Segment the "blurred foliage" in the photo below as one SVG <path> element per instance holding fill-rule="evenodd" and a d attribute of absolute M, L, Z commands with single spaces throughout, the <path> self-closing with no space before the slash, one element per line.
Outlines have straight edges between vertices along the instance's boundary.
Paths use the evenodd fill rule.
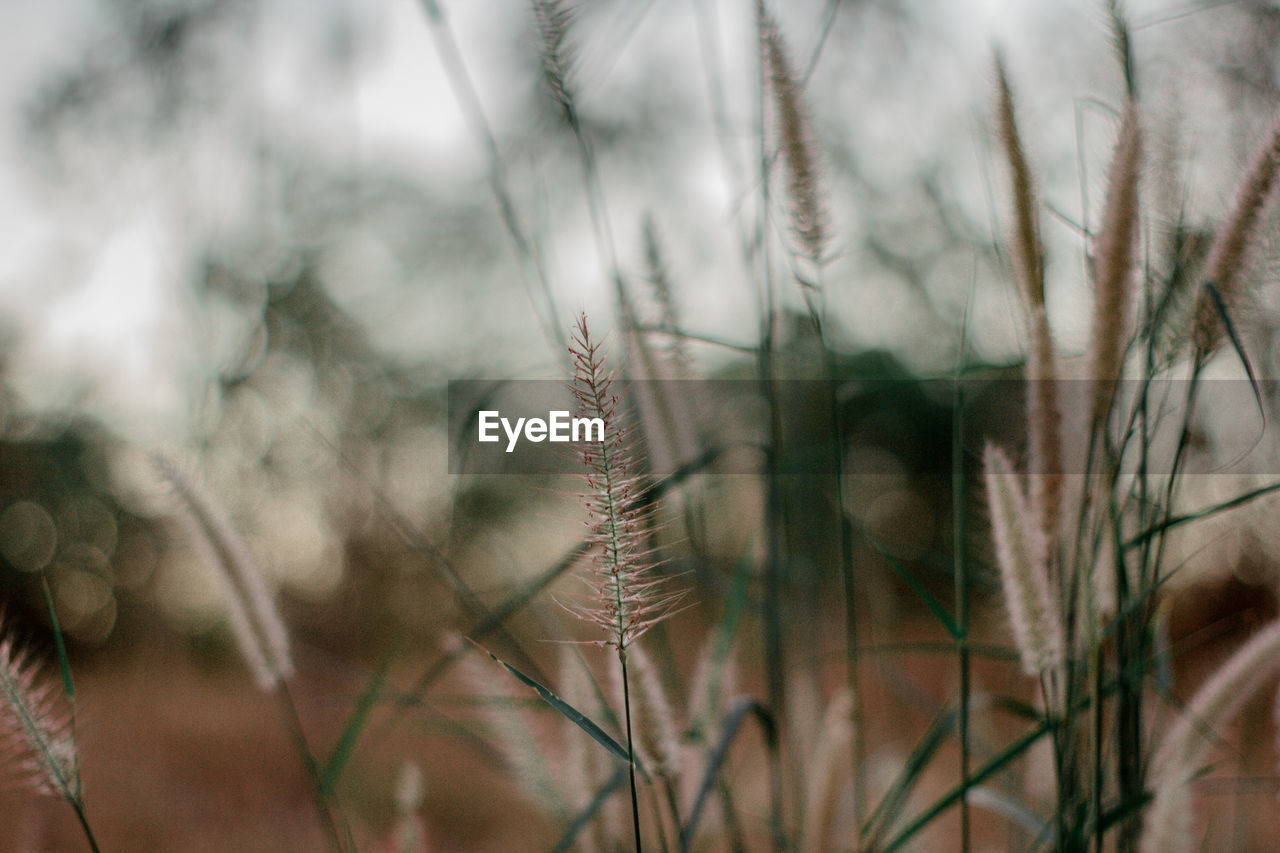
<path fill-rule="evenodd" d="M 195 450 L 197 475 L 226 507 L 292 601 L 290 622 L 336 648 L 366 642 L 370 624 L 431 633 L 460 615 L 440 577 L 454 560 L 495 598 L 572 537 L 545 523 L 543 482 L 451 481 L 445 471 L 443 382 L 450 378 L 558 370 L 558 355 L 540 340 L 474 151 L 417 167 L 359 158 L 359 139 L 332 117 L 351 109 L 351 88 L 386 46 L 385 21 L 346 4 L 257 4 L 234 0 L 92 3 L 93 37 L 68 47 L 66 64 L 39 82 L 26 103 L 23 150 L 43 187 L 93 222 L 108 222 L 141 198 L 182 222 L 180 288 L 191 336 L 174 362 L 190 379 L 191 433 L 176 442 Z M 786 9 L 802 52 L 816 59 L 809 93 L 841 243 L 829 277 L 843 374 L 904 376 L 951 358 L 971 280 L 1002 279 L 969 151 L 953 143 L 986 97 L 985 80 L 966 81 L 967 101 L 920 95 L 937 69 L 926 62 L 943 37 L 926 4 L 814 3 Z M 631 4 L 583 2 L 577 26 L 583 124 L 597 150 L 623 234 L 650 209 L 672 235 L 675 292 L 693 317 L 748 309 L 751 300 L 723 247 L 737 201 L 709 216 L 696 184 L 721 171 L 733 195 L 752 183 L 753 108 L 737 56 L 673 60 L 700 36 L 713 47 L 740 21 L 719 3 L 678 11 L 672 3 Z M 210 590 L 194 581 L 154 504 L 128 505 L 116 467 L 129 438 L 70 414 L 21 423 L 22 401 L 11 400 L 0 462 L 0 550 L 5 598 L 31 603 L 39 572 L 48 573 L 73 638 L 100 643 L 122 619 L 121 600 L 148 596 L 189 631 L 207 631 L 217 620 Z M 539 82 L 529 10 L 512 2 L 473 61 L 484 73 L 494 128 L 539 252 L 571 282 L 552 301 L 574 306 L 579 279 L 594 282 L 590 258 L 579 258 L 585 227 L 575 147 Z M 945 453 L 946 411 L 935 400 L 849 400 L 860 452 L 885 453 L 887 476 L 864 484 L 858 522 L 925 563 L 949 531 L 942 521 L 922 532 L 918 521 L 949 518 L 947 499 L 920 473 L 934 464 L 912 454 Z M 1267 48 L 1280 19 L 1272 5 L 1252 0 L 1172 32 L 1159 22 L 1139 31 L 1142 45 L 1195 45 L 1195 58 L 1242 116 L 1262 115 L 1277 98 L 1277 67 Z M 829 547 L 804 526 L 832 496 L 800 487 L 792 497 L 798 572 L 830 563 Z M 289 76 L 319 116 L 280 108 L 264 76 L 276 62 L 292 62 Z M 909 317 L 917 332 L 910 344 L 865 338 L 892 317 Z M 753 369 L 746 358 L 699 350 L 722 375 Z M 801 369 L 821 363 L 801 338 L 798 320 L 791 334 Z M 910 137 L 901 130 L 928 110 L 943 116 Z M 640 252 L 623 240 L 624 268 L 640 269 Z M 738 554 L 727 547 L 701 557 L 730 566 Z M 425 99 L 405 110 L 454 111 Z M 713 67 L 706 79 L 686 79 L 703 60 Z M 1049 199 L 1072 195 L 1053 185 Z"/>

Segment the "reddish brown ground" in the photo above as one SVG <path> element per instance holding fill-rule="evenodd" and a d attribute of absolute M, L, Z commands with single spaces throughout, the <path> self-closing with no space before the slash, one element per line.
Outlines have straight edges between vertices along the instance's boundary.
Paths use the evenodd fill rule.
<path fill-rule="evenodd" d="M 256 690 L 237 661 L 213 665 L 193 655 L 176 637 L 158 635 L 127 652 L 103 653 L 78 663 L 84 786 L 89 814 L 105 851 L 309 851 L 325 849 L 325 841 L 276 703 Z M 426 773 L 425 817 L 434 851 L 549 851 L 558 828 L 524 800 L 490 753 L 466 738 L 445 732 L 431 716 L 411 712 L 388 732 L 381 710 L 341 789 L 361 850 L 375 850 L 394 819 L 391 790 L 402 759 L 411 756 Z M 1271 692 L 1251 704 L 1226 735 L 1240 734 L 1249 749 L 1221 751 L 1218 778 L 1201 783 L 1196 808 L 1202 823 L 1212 818 L 1217 849 L 1273 850 L 1278 837 Z M 870 655 L 864 669 L 870 751 L 887 766 L 907 755 L 937 711 L 956 696 L 955 659 L 937 654 Z M 368 671 L 341 668 L 321 653 L 303 651 L 293 691 L 310 740 L 326 750 L 334 741 Z M 70 808 L 57 800 L 32 796 L 10 785 L 0 795 L 0 852 L 87 850 Z M 744 792 L 739 805 L 755 850 L 765 850 L 763 787 L 748 781 L 763 769 L 755 734 L 743 740 L 731 771 Z M 1229 649 L 1258 613 L 1247 606 L 1219 619 L 1219 641 L 1207 644 L 1194 663 L 1177 670 L 1180 697 Z M 974 718 L 975 764 L 1026 729 L 1024 722 L 988 711 Z M 949 745 L 928 770 L 906 811 L 912 814 L 956 783 L 957 752 Z M 976 849 L 1026 849 L 1029 837 L 980 809 L 974 809 Z M 974 690 L 1029 695 L 1026 682 L 1009 662 L 976 660 Z M 899 629 L 877 631 L 875 644 L 939 639 L 939 633 L 928 614 L 899 614 Z M 958 819 L 954 808 L 920 838 L 919 850 L 957 850 Z M 1038 774 L 1025 775 L 1025 761 L 1017 773 L 994 777 L 989 785 L 1035 801 Z M 1003 629 L 998 612 L 980 614 L 981 633 L 995 637 Z M 395 672 L 398 683 L 406 683 L 418 667 L 411 659 Z M 836 649 L 839 626 L 834 620 L 818 628 Z M 840 661 L 834 658 L 824 670 L 831 685 L 840 677 Z M 1181 620 L 1203 619 L 1190 608 L 1177 612 Z M 759 685 L 744 677 L 742 690 L 759 690 Z M 438 689 L 453 694 L 461 687 L 446 683 Z"/>

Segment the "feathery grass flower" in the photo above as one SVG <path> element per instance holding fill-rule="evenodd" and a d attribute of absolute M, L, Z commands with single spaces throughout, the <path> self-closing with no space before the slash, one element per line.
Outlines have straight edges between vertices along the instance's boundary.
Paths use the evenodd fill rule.
<path fill-rule="evenodd" d="M 1035 675 L 1060 666 L 1064 660 L 1065 644 L 1057 598 L 1049 582 L 1043 536 L 1029 508 L 1017 475 L 1005 454 L 994 445 L 988 444 L 984 454 L 984 474 L 991 521 L 1004 597 L 1024 673 Z"/>
<path fill-rule="evenodd" d="M 674 778 L 679 776 L 681 761 L 679 724 L 657 668 L 642 646 L 638 645 L 628 650 L 628 664 L 633 669 L 632 712 L 639 732 L 638 751 L 648 769 L 657 775 Z M 622 699 L 620 682 L 615 685 L 618 699 Z"/>
<path fill-rule="evenodd" d="M 602 628 L 608 637 L 603 643 L 623 652 L 657 623 L 670 616 L 684 594 L 665 590 L 665 579 L 656 574 L 652 550 L 647 543 L 649 511 L 641 499 L 641 479 L 635 472 L 636 461 L 631 431 L 623 421 L 619 397 L 612 386 L 617 373 L 605 366 L 604 350 L 591 338 L 584 314 L 577 321 L 569 347 L 573 371 L 570 387 L 581 417 L 602 419 L 605 428 L 602 442 L 583 444 L 582 459 L 587 471 L 581 500 L 589 515 L 590 571 L 584 576 L 590 590 L 587 604 L 572 611 Z"/>
<path fill-rule="evenodd" d="M 1280 167 L 1280 120 L 1278 120 L 1267 139 L 1256 153 L 1248 174 L 1241 186 L 1231 214 L 1211 246 L 1206 266 L 1205 280 L 1216 288 L 1225 306 L 1230 310 L 1240 299 L 1240 284 L 1258 242 L 1257 235 L 1263 211 L 1273 193 Z M 1197 359 L 1206 358 L 1222 339 L 1222 325 L 1217 315 L 1217 310 L 1207 292 L 1202 290 L 1198 298 L 1193 336 Z"/>
<path fill-rule="evenodd" d="M 233 635 L 260 688 L 265 692 L 271 691 L 293 675 L 294 669 L 287 631 L 258 566 L 244 542 L 210 497 L 169 460 L 156 456 L 154 460 L 156 468 L 172 488 L 178 500 L 179 518 L 187 529 L 190 538 L 220 579 Z"/>
<path fill-rule="evenodd" d="M 57 796 L 74 804 L 80 801 L 78 752 L 73 734 L 71 716 L 58 702 L 58 687 L 55 682 L 42 680 L 38 666 L 16 647 L 12 638 L 0 639 L 0 691 L 3 695 L 0 705 L 0 751 L 7 769 L 15 769 L 19 780 L 38 792 Z"/>
<path fill-rule="evenodd" d="M 1061 507 L 1063 486 L 1060 431 L 1062 417 L 1058 399 L 1052 335 L 1048 322 L 1045 300 L 1043 251 L 1038 222 L 1038 204 L 1035 188 L 1017 126 L 1012 95 L 1002 60 L 997 55 L 997 130 L 1006 155 L 1012 180 L 1014 224 L 1012 239 L 1012 252 L 1015 277 L 1028 311 L 1030 342 L 1026 373 L 1029 384 L 1027 401 L 1028 459 L 1032 504 L 1050 552 L 1056 539 Z"/>
<path fill-rule="evenodd" d="M 820 193 L 817 158 L 810 120 L 802 95 L 800 82 L 795 72 L 785 44 L 776 22 L 765 10 L 762 3 L 757 8 L 759 30 L 775 108 L 780 152 L 787 171 L 787 187 L 791 200 L 790 218 L 795 237 L 805 257 L 818 264 L 823 261 L 828 237 L 827 214 Z"/>
<path fill-rule="evenodd" d="M 1094 256 L 1096 293 L 1092 337 L 1089 349 L 1089 378 L 1093 383 L 1093 400 L 1089 427 L 1094 428 L 1105 418 L 1110 407 L 1114 383 L 1119 377 L 1121 357 L 1125 343 L 1125 326 L 1133 291 L 1133 279 L 1138 238 L 1138 186 L 1141 158 L 1141 134 L 1136 107 L 1131 103 L 1124 112 L 1114 155 L 1108 174 L 1103 220 Z"/>
<path fill-rule="evenodd" d="M 574 8 L 562 0 L 533 0 L 532 4 L 536 22 L 543 48 L 542 59 L 544 75 L 553 98 L 562 109 L 571 123 L 576 121 L 573 95 L 570 82 L 574 59 L 568 36 L 574 16 Z"/>
<path fill-rule="evenodd" d="M 1036 192 L 1016 122 L 1012 93 L 1002 60 L 998 55 L 995 62 L 997 81 L 997 131 L 1008 161 L 1014 199 L 1014 224 L 1012 246 L 1015 276 L 1029 309 L 1045 305 L 1043 255 L 1038 222 Z"/>

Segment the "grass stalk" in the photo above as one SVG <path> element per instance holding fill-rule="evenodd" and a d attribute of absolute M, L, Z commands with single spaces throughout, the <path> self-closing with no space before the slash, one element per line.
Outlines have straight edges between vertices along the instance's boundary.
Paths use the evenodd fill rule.
<path fill-rule="evenodd" d="M 971 679 L 971 656 L 968 633 L 969 587 L 966 529 L 966 481 L 964 465 L 964 390 L 959 378 L 963 371 L 967 351 L 968 315 L 972 293 L 966 303 L 952 400 L 951 475 L 953 575 L 956 636 L 955 645 L 959 672 L 958 727 L 960 783 L 968 792 L 971 770 L 970 725 Z M 966 852 L 970 849 L 971 823 L 968 793 L 960 799 L 961 849 Z"/>
<path fill-rule="evenodd" d="M 642 843 L 635 769 L 635 756 L 627 660 L 626 650 L 619 646 L 617 651 L 624 697 L 624 714 L 627 739 L 628 767 L 630 786 L 630 796 L 636 853 L 642 853 Z"/>
<path fill-rule="evenodd" d="M 287 684 L 281 680 L 275 687 L 273 691 L 281 708 L 282 719 L 294 749 L 302 764 L 313 806 L 332 850 L 342 853 L 353 853 L 355 846 L 346 822 L 335 818 L 333 801 L 325 792 L 322 768 L 308 742 L 297 708 Z"/>
<path fill-rule="evenodd" d="M 755 226 L 756 273 L 761 309 L 761 336 L 757 358 L 759 379 L 767 408 L 768 437 L 765 449 L 766 506 L 763 529 L 765 538 L 764 588 L 763 593 L 766 702 L 774 724 L 785 730 L 786 719 L 785 660 L 783 603 L 786 592 L 784 554 L 783 506 L 778 464 L 783 450 L 783 435 L 780 406 L 774 374 L 774 354 L 777 332 L 777 302 L 768 237 L 771 157 L 766 128 L 769 67 L 762 47 L 765 12 L 762 0 L 757 0 L 756 6 L 759 50 L 756 99 L 757 119 L 757 163 L 760 199 Z M 781 749 L 773 749 L 769 754 L 770 821 L 773 829 L 775 851 L 785 850 L 784 784 Z"/>
<path fill-rule="evenodd" d="M 421 0 L 434 43 L 450 85 L 465 119 L 484 148 L 489 164 L 489 184 L 505 227 L 512 240 L 534 311 L 545 337 L 560 350 L 566 342 L 559 324 L 553 320 L 560 315 L 544 264 L 527 232 L 510 191 L 506 165 L 471 77 L 448 22 L 441 0 Z M 534 286 L 542 300 L 541 306 L 534 296 Z"/>

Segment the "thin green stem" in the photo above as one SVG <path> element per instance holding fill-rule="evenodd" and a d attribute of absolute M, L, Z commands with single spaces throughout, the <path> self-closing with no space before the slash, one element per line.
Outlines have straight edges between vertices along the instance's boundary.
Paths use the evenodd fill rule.
<path fill-rule="evenodd" d="M 968 621 L 968 571 L 966 549 L 963 448 L 963 415 L 964 397 L 962 384 L 957 377 L 953 399 L 951 456 L 955 614 L 958 636 L 956 642 L 959 672 L 958 734 L 960 753 L 960 778 L 966 792 L 960 799 L 961 843 L 963 850 L 968 851 L 970 838 L 970 813 L 967 793 L 971 770 L 969 711 L 971 688 L 971 659 L 967 633 Z M 964 359 L 964 345 L 962 341 L 960 366 Z"/>
<path fill-rule="evenodd" d="M 100 849 L 85 813 L 83 802 L 77 798 L 69 801 L 74 811 L 91 850 L 94 853 L 100 853 Z"/>
<path fill-rule="evenodd" d="M 628 672 L 625 649 L 618 647 L 618 655 L 621 671 L 624 701 L 624 713 L 626 729 L 630 784 L 630 790 L 636 853 L 642 853 L 642 843 L 637 793 L 633 737 L 630 705 Z"/>
<path fill-rule="evenodd" d="M 344 826 L 341 830 L 333 814 L 329 800 L 321 785 L 321 769 L 307 741 L 296 706 L 285 682 L 280 681 L 274 692 L 281 705 L 284 723 L 305 772 L 311 797 L 322 827 L 329 839 L 330 847 L 339 853 L 346 853 L 355 849 L 349 829 Z"/>
<path fill-rule="evenodd" d="M 513 242 L 534 312 L 547 341 L 562 350 L 566 342 L 555 319 L 559 312 L 544 264 L 517 211 L 509 186 L 507 168 L 473 82 L 449 25 L 440 0 L 421 0 L 439 58 L 459 106 L 472 131 L 480 141 L 488 159 L 490 187 L 504 224 Z"/>
<path fill-rule="evenodd" d="M 1103 805 L 1104 779 L 1103 757 L 1104 753 L 1104 720 L 1102 703 L 1104 684 L 1104 655 L 1099 640 L 1092 643 L 1090 651 L 1093 674 L 1091 681 L 1091 735 L 1093 755 L 1092 780 L 1092 789 L 1093 801 L 1100 817 Z M 1098 853 L 1102 853 L 1104 846 L 1104 825 L 1098 818 L 1095 823 L 1095 843 Z"/>

